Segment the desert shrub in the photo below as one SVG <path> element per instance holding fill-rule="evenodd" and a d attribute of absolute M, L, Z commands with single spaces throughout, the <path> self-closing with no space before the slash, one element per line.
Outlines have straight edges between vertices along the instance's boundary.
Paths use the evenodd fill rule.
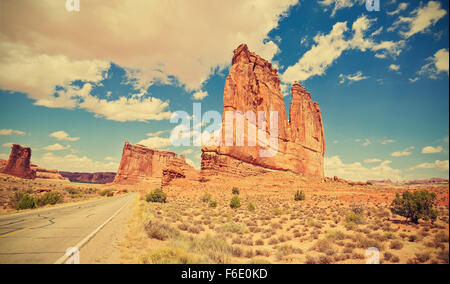
<path fill-rule="evenodd" d="M 28 209 L 32 209 L 36 207 L 36 203 L 35 198 L 28 194 L 25 194 L 21 200 L 16 204 L 16 208 L 17 210 Z"/>
<path fill-rule="evenodd" d="M 151 193 L 147 194 L 146 193 L 145 200 L 146 198 L 146 202 L 161 203 L 166 203 L 167 195 L 168 194 L 164 193 L 162 189 L 158 188 Z"/>
<path fill-rule="evenodd" d="M 201 261 L 198 257 L 183 250 L 179 248 L 162 248 L 164 249 L 159 249 L 152 252 L 146 255 L 140 257 L 140 262 L 143 264 L 197 264 L 201 262 Z"/>
<path fill-rule="evenodd" d="M 237 187 L 233 187 L 232 190 L 232 194 L 237 195 L 241 194 L 240 193 L 240 191 Z"/>
<path fill-rule="evenodd" d="M 255 207 L 253 203 L 250 202 L 248 205 L 248 210 L 251 211 L 255 211 Z"/>
<path fill-rule="evenodd" d="M 161 240 L 163 241 L 169 238 L 177 237 L 180 233 L 177 229 L 173 228 L 167 224 L 158 222 L 156 221 L 149 221 L 145 227 L 147 234 L 150 238 Z"/>
<path fill-rule="evenodd" d="M 50 204 L 50 205 L 54 205 L 58 203 L 62 203 L 63 199 L 61 194 L 56 192 L 46 192 L 46 193 L 39 197 L 36 201 L 37 206 L 44 206 Z"/>
<path fill-rule="evenodd" d="M 236 194 L 232 199 L 230 203 L 230 207 L 233 209 L 236 209 L 241 207 L 241 205 L 239 197 Z"/>
<path fill-rule="evenodd" d="M 390 248 L 395 250 L 399 250 L 403 248 L 403 246 L 404 246 L 402 242 L 398 241 L 392 241 L 390 245 Z"/>
<path fill-rule="evenodd" d="M 430 254 L 426 252 L 424 253 L 417 253 L 415 254 L 416 258 L 416 261 L 419 263 L 423 263 L 427 262 L 430 258 Z"/>
<path fill-rule="evenodd" d="M 204 203 L 209 203 L 212 199 L 212 198 L 211 194 L 207 193 L 205 194 L 201 197 L 201 201 Z"/>
<path fill-rule="evenodd" d="M 302 201 L 306 199 L 305 193 L 302 191 L 298 190 L 295 194 L 294 199 L 296 201 Z"/>
<path fill-rule="evenodd" d="M 393 201 L 390 208 L 391 212 L 400 216 L 402 216 L 408 219 L 414 223 L 418 223 L 419 219 L 435 221 L 438 215 L 438 211 L 435 209 L 436 197 L 437 197 L 435 193 L 430 193 L 426 191 L 416 191 L 412 193 L 408 191 L 403 192 L 402 196 L 396 193 L 396 197 Z"/>
<path fill-rule="evenodd" d="M 443 232 L 440 232 L 434 236 L 434 241 L 440 243 L 448 243 L 449 241 L 449 235 Z"/>
<path fill-rule="evenodd" d="M 210 200 L 209 203 L 209 207 L 214 208 L 218 207 L 217 206 L 217 201 L 215 200 Z"/>
<path fill-rule="evenodd" d="M 110 189 L 106 189 L 102 191 L 98 194 L 101 196 L 109 196 L 112 192 L 112 190 Z"/>
<path fill-rule="evenodd" d="M 17 189 L 14 193 L 14 201 L 16 204 L 22 200 L 25 194 L 23 191 L 17 191 Z"/>
<path fill-rule="evenodd" d="M 225 224 L 217 229 L 219 232 L 238 233 L 246 233 L 248 230 L 246 226 L 242 224 L 232 222 Z"/>
<path fill-rule="evenodd" d="M 350 223 L 357 224 L 364 224 L 365 222 L 365 220 L 364 215 L 356 213 L 352 211 L 347 213 L 345 219 L 345 223 L 350 224 Z"/>
<path fill-rule="evenodd" d="M 331 240 L 343 240 L 347 237 L 346 236 L 343 232 L 339 231 L 331 231 L 327 234 L 327 238 Z"/>
<path fill-rule="evenodd" d="M 441 250 L 437 255 L 438 259 L 442 261 L 443 263 L 448 264 L 449 262 L 449 251 L 447 250 Z"/>

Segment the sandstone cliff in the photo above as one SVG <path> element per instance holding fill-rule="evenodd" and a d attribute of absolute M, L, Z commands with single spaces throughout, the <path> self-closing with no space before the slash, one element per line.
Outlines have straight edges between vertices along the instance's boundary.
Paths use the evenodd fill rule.
<path fill-rule="evenodd" d="M 26 179 L 34 179 L 36 176 L 36 171 L 31 169 L 31 148 L 27 147 L 27 148 L 21 146 L 17 144 L 13 144 L 10 156 L 5 166 L 3 167 L 2 172 L 3 173 Z"/>
<path fill-rule="evenodd" d="M 206 175 L 220 173 L 244 176 L 255 175 L 274 170 L 291 172 L 319 178 L 324 178 L 323 161 L 325 143 L 321 113 L 318 104 L 312 101 L 311 96 L 300 84 L 296 83 L 292 86 L 292 100 L 290 108 L 290 116 L 288 121 L 277 72 L 268 61 L 249 51 L 244 43 L 235 50 L 229 75 L 226 80 L 224 92 L 224 114 L 222 118 L 222 138 L 220 146 L 206 146 L 202 148 L 202 173 Z M 233 132 L 233 146 L 226 146 L 225 139 L 225 113 L 231 111 L 245 113 L 249 111 L 256 113 L 260 110 L 266 114 L 266 128 L 256 120 L 252 122 L 246 116 L 243 134 Z M 249 130 L 256 127 L 267 132 L 267 136 L 274 128 L 278 130 L 276 155 L 269 157 L 261 157 L 260 151 L 268 148 L 259 143 L 255 146 L 249 145 Z M 278 125 L 271 125 L 270 112 L 278 112 Z M 237 137 L 244 136 L 245 146 L 236 146 Z M 256 141 L 261 142 L 259 136 Z"/>
<path fill-rule="evenodd" d="M 173 170 L 185 176 L 184 169 L 189 169 L 190 166 L 186 164 L 184 157 L 178 157 L 174 152 L 163 151 L 151 149 L 141 145 L 131 145 L 130 143 L 126 142 L 123 149 L 123 153 L 120 165 L 114 181 L 116 183 L 141 183 L 156 178 L 162 179 L 164 170 Z M 177 164 L 177 168 L 173 167 Z M 182 177 L 182 176 L 175 175 L 175 176 Z"/>
<path fill-rule="evenodd" d="M 68 179 L 62 176 L 59 171 L 55 170 L 44 169 L 37 166 L 38 165 L 33 165 L 31 166 L 32 170 L 36 172 L 36 178 L 47 179 L 48 179 L 67 180 L 69 180 Z"/>

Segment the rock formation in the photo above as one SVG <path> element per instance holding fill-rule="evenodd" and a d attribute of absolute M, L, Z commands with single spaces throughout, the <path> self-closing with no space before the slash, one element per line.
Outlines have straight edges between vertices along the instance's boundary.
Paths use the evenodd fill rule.
<path fill-rule="evenodd" d="M 220 146 L 203 146 L 202 151 L 202 173 L 206 175 L 219 173 L 243 176 L 255 175 L 273 170 L 286 171 L 313 177 L 324 178 L 323 164 L 325 147 L 325 142 L 322 122 L 321 111 L 317 103 L 313 102 L 310 95 L 297 81 L 292 87 L 292 99 L 288 121 L 277 72 L 268 61 L 249 51 L 244 43 L 235 50 L 229 75 L 226 80 L 224 92 L 224 114 L 222 118 L 222 137 Z M 244 120 L 244 130 L 243 134 L 236 133 L 236 127 L 233 131 L 233 146 L 227 146 L 225 134 L 225 112 L 236 112 L 236 110 L 244 114 L 252 110 L 256 115 L 256 119 L 252 123 L 247 116 Z M 249 145 L 250 126 L 254 126 L 269 134 L 272 130 L 278 129 L 276 154 L 270 157 L 264 157 L 260 156 L 260 150 L 267 149 L 257 137 L 257 146 Z M 259 111 L 264 112 L 266 117 L 266 128 L 257 120 Z M 278 112 L 278 125 L 271 125 L 270 112 Z M 244 146 L 236 146 L 236 137 L 244 136 Z"/>
<path fill-rule="evenodd" d="M 44 169 L 39 167 L 35 165 L 32 165 L 31 167 L 36 173 L 36 178 L 47 179 L 48 179 L 67 180 L 69 180 L 68 179 L 62 176 L 58 170 L 54 170 Z"/>
<path fill-rule="evenodd" d="M 168 185 L 172 180 L 177 179 L 182 179 L 186 178 L 192 180 L 199 178 L 197 171 L 190 165 L 186 163 L 184 156 L 180 156 L 180 159 L 170 160 L 166 167 L 163 171 L 162 186 Z"/>
<path fill-rule="evenodd" d="M 148 181 L 155 178 L 163 179 L 163 171 L 166 170 L 166 176 L 171 175 L 174 177 L 180 176 L 180 173 L 185 176 L 184 170 L 192 168 L 185 161 L 183 156 L 179 157 L 174 153 L 172 152 L 156 150 L 148 148 L 142 145 L 132 145 L 127 141 L 123 149 L 123 153 L 120 165 L 114 181 L 116 183 L 140 183 Z M 169 174 L 170 169 L 175 173 Z"/>
<path fill-rule="evenodd" d="M 73 182 L 82 182 L 91 183 L 104 184 L 111 183 L 113 182 L 116 175 L 116 173 L 110 172 L 87 173 L 70 172 L 60 172 L 60 173 L 63 177 L 68 179 Z"/>
<path fill-rule="evenodd" d="M 2 174 L 3 173 L 26 179 L 34 179 L 36 176 L 36 171 L 32 170 L 31 165 L 31 148 L 27 147 L 27 148 L 21 146 L 17 144 L 13 144 L 10 156 L 6 164 L 2 170 Z"/>

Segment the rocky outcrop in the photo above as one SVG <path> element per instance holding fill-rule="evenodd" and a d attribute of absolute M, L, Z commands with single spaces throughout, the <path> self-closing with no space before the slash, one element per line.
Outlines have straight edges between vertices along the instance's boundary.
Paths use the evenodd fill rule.
<path fill-rule="evenodd" d="M 70 172 L 60 172 L 60 173 L 63 177 L 68 179 L 73 182 L 80 182 L 89 183 L 104 184 L 111 183 L 113 182 L 116 175 L 116 173 L 110 172 L 87 173 Z"/>
<path fill-rule="evenodd" d="M 156 150 L 148 148 L 142 145 L 132 145 L 127 141 L 123 149 L 123 153 L 120 165 L 114 181 L 116 183 L 142 183 L 157 178 L 162 179 L 164 170 L 175 170 L 179 172 L 190 167 L 185 161 L 184 157 L 178 157 L 174 152 Z M 180 169 L 175 169 L 176 164 Z"/>
<path fill-rule="evenodd" d="M 317 103 L 313 102 L 309 93 L 297 82 L 292 87 L 292 99 L 288 121 L 277 72 L 268 61 L 249 51 L 244 43 L 235 50 L 229 75 L 226 80 L 224 92 L 224 114 L 222 118 L 222 135 L 220 145 L 202 147 L 202 171 L 203 175 L 216 174 L 227 174 L 243 176 L 256 175 L 269 171 L 285 171 L 324 179 L 323 163 L 324 159 L 325 143 L 321 112 Z M 233 138 L 232 146 L 226 143 L 226 112 L 240 112 L 245 114 L 249 111 L 255 113 L 256 121 L 246 116 L 244 121 L 243 133 L 237 133 L 236 128 L 237 122 L 234 123 Z M 255 138 L 257 146 L 248 143 L 254 128 L 258 128 L 267 138 L 272 131 L 277 130 L 278 134 L 274 139 L 276 143 L 269 145 L 274 154 L 264 157 L 260 151 L 269 149 L 268 144 L 263 144 L 260 137 Z M 278 121 L 277 125 L 271 125 L 271 111 L 278 115 Z M 264 112 L 266 124 L 264 129 L 263 120 L 258 121 L 258 112 Z M 244 146 L 237 146 L 237 140 L 243 136 Z"/>
<path fill-rule="evenodd" d="M 27 147 L 23 147 L 17 144 L 13 144 L 10 156 L 6 164 L 2 170 L 2 174 L 3 173 L 26 179 L 34 179 L 36 176 L 36 171 L 32 170 L 31 165 L 31 152 L 32 154 L 31 148 Z"/>
<path fill-rule="evenodd" d="M 68 179 L 62 176 L 58 170 L 50 170 L 41 168 L 35 165 L 32 165 L 32 171 L 33 169 L 36 173 L 36 178 L 47 179 L 65 180 L 69 180 Z"/>
<path fill-rule="evenodd" d="M 192 180 L 196 180 L 200 178 L 196 170 L 190 165 L 186 163 L 184 156 L 180 156 L 180 159 L 170 160 L 166 167 L 163 171 L 162 181 L 161 182 L 162 186 L 169 185 L 172 180 L 177 179 L 184 179 L 186 178 Z"/>

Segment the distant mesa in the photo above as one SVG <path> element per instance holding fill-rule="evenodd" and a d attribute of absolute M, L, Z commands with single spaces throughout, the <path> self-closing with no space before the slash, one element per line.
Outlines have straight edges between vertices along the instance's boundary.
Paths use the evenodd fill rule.
<path fill-rule="evenodd" d="M 104 172 L 90 173 L 68 172 L 63 171 L 59 172 L 61 176 L 73 182 L 95 183 L 100 184 L 104 184 L 111 183 L 115 180 L 116 173 L 112 172 Z"/>
<path fill-rule="evenodd" d="M 176 178 L 194 177 L 197 173 L 193 167 L 186 163 L 185 158 L 172 152 L 152 149 L 142 145 L 133 145 L 126 141 L 123 150 L 121 162 L 117 173 L 114 180 L 114 183 L 134 184 L 150 182 L 160 178 L 164 185 Z"/>
<path fill-rule="evenodd" d="M 280 81 L 276 69 L 272 68 L 272 64 L 249 50 L 246 44 L 242 44 L 235 50 L 229 74 L 225 84 L 224 95 L 224 114 L 222 118 L 222 142 L 220 146 L 210 146 L 202 148 L 201 170 L 204 175 L 210 175 L 223 174 L 235 176 L 249 176 L 256 175 L 270 171 L 279 171 L 290 172 L 311 177 L 324 178 L 324 162 L 325 142 L 321 112 L 318 103 L 312 101 L 311 94 L 307 92 L 303 86 L 296 82 L 292 87 L 292 97 L 289 119 L 287 117 L 283 96 L 280 87 Z M 267 115 L 266 133 L 271 129 L 269 114 L 272 110 L 278 112 L 278 147 L 277 154 L 272 157 L 260 157 L 259 152 L 264 149 L 261 145 L 253 146 L 248 146 L 248 130 L 249 120 L 245 117 L 244 136 L 245 146 L 225 146 L 225 115 L 227 111 L 239 111 L 245 114 L 248 111 L 258 112 L 263 110 Z M 256 126 L 262 129 L 262 124 Z M 234 134 L 234 144 L 236 139 L 236 134 Z"/>
<path fill-rule="evenodd" d="M 57 170 L 47 169 L 42 168 L 37 165 L 31 164 L 31 158 L 32 150 L 28 147 L 23 147 L 17 144 L 13 144 L 10 156 L 8 160 L 0 160 L 0 172 L 6 174 L 26 179 L 42 179 L 65 180 L 92 183 L 111 183 L 114 179 L 116 173 L 81 173 L 61 172 Z"/>

